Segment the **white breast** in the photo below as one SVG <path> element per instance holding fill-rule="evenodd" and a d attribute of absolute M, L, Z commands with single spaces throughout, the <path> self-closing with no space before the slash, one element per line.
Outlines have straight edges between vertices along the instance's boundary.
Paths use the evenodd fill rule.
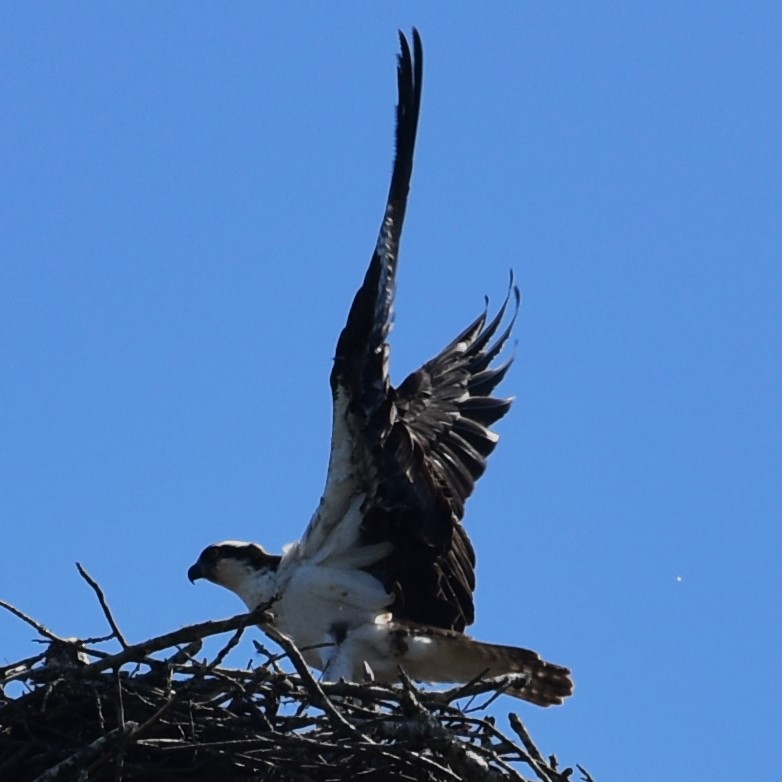
<path fill-rule="evenodd" d="M 279 588 L 281 597 L 272 610 L 276 616 L 276 625 L 284 633 L 289 636 L 304 654 L 308 663 L 322 671 L 332 651 L 336 632 L 352 630 L 363 625 L 374 625 L 376 617 L 386 611 L 392 600 L 378 580 L 366 573 L 355 569 L 296 561 L 295 567 L 280 570 Z M 310 647 L 329 645 L 319 650 Z"/>

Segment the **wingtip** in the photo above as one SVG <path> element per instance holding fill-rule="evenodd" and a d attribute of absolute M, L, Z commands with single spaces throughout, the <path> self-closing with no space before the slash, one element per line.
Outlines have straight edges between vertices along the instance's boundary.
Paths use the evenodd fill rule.
<path fill-rule="evenodd" d="M 412 28 L 413 48 L 415 57 L 417 62 L 422 63 L 423 50 L 421 37 L 417 28 L 414 25 Z"/>
<path fill-rule="evenodd" d="M 413 49 L 416 50 L 422 49 L 421 37 L 418 28 L 415 26 L 411 26 L 411 36 L 413 43 Z M 398 29 L 398 34 L 401 45 L 409 47 L 407 36 L 403 29 Z"/>
<path fill-rule="evenodd" d="M 518 310 L 521 303 L 522 295 L 519 286 L 516 282 L 515 277 L 515 273 L 512 266 L 509 271 L 509 292 L 508 297 L 510 296 L 510 292 L 512 292 L 515 300 L 515 309 Z"/>
<path fill-rule="evenodd" d="M 414 94 L 416 94 L 415 102 L 419 105 L 423 70 L 423 49 L 422 40 L 416 27 L 412 27 L 412 52 L 410 42 L 404 31 L 399 28 L 398 32 L 400 51 L 397 57 L 397 63 L 400 79 L 410 83 Z"/>
<path fill-rule="evenodd" d="M 405 32 L 401 29 L 398 30 L 398 35 L 400 47 L 400 52 L 397 57 L 400 68 L 405 59 L 411 59 L 410 50 L 410 46 Z"/>

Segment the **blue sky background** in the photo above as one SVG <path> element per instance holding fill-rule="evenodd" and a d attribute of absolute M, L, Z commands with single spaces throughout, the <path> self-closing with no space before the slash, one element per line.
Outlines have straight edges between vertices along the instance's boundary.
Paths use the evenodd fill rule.
<path fill-rule="evenodd" d="M 0 506 L 0 595 L 65 635 L 97 635 L 106 630 L 99 608 L 73 566 L 77 559 L 100 581 L 127 637 L 134 641 L 241 608 L 235 596 L 205 583 L 192 588 L 184 574 L 205 544 L 226 538 L 259 540 L 273 551 L 299 536 L 322 491 L 330 431 L 329 367 L 336 339 L 375 242 L 392 162 L 397 28 L 420 27 L 426 56 L 422 121 L 401 263 L 391 367 L 397 381 L 441 348 L 481 309 L 483 294 L 500 301 L 512 266 L 524 291 L 515 364 L 503 387 L 517 402 L 499 428 L 503 439 L 468 509 L 467 523 L 479 555 L 476 637 L 527 646 L 573 668 L 577 692 L 564 708 L 542 711 L 506 700 L 495 711 L 518 708 L 544 751 L 586 766 L 597 779 L 758 779 L 778 764 L 781 516 L 780 344 L 782 159 L 780 5 L 772 3 L 368 4 L 75 4 L 4 4 L 0 9 Z M 0 664 L 35 653 L 32 630 L 0 612 Z"/>

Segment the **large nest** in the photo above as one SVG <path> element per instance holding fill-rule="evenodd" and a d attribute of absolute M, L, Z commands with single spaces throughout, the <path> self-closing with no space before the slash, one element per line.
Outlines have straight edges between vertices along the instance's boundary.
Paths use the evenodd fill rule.
<path fill-rule="evenodd" d="M 0 605 L 37 629 L 47 645 L 42 653 L 0 669 L 0 779 L 12 781 L 92 780 L 286 780 L 305 781 L 386 780 L 538 780 L 542 782 L 565 782 L 572 779 L 572 769 L 559 769 L 555 758 L 543 758 L 516 714 L 508 715 L 513 738 L 503 734 L 484 710 L 512 681 L 476 681 L 448 691 L 428 692 L 415 687 L 400 670 L 401 686 L 317 682 L 291 643 L 265 623 L 262 611 L 190 626 L 139 644 L 128 644 L 113 618 L 99 586 L 79 568 L 96 593 L 113 632 L 108 637 L 84 640 L 59 638 L 40 623 L 4 601 Z M 228 668 L 222 663 L 250 624 L 260 624 L 284 652 L 275 656 L 256 643 L 262 664 L 246 669 Z M 232 632 L 230 639 L 210 661 L 197 659 L 204 638 Z M 20 682 L 25 692 L 12 699 L 5 694 L 6 684 Z M 121 647 L 114 653 L 101 649 L 107 640 Z M 296 672 L 286 672 L 280 664 L 287 658 Z M 584 781 L 592 778 L 581 768 Z"/>

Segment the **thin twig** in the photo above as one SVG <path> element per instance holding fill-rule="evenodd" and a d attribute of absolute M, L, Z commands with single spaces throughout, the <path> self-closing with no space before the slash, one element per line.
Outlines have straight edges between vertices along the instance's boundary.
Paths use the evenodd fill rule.
<path fill-rule="evenodd" d="M 4 684 L 18 678 L 23 678 L 29 675 L 34 665 L 46 658 L 46 651 L 35 656 L 18 661 L 6 666 L 0 667 L 0 684 Z"/>
<path fill-rule="evenodd" d="M 455 700 L 468 697 L 472 697 L 483 694 L 500 692 L 501 695 L 512 683 L 514 676 L 502 676 L 486 678 L 483 673 L 464 683 L 450 689 L 435 691 L 427 694 L 433 698 L 439 699 L 444 703 L 450 703 Z"/>
<path fill-rule="evenodd" d="M 93 590 L 97 597 L 106 618 L 115 636 L 123 648 L 127 649 L 129 645 L 125 639 L 116 622 L 109 607 L 102 589 L 81 564 L 77 561 L 76 566 L 80 574 Z"/>
<path fill-rule="evenodd" d="M 60 778 L 63 774 L 82 768 L 84 763 L 98 753 L 103 751 L 107 745 L 110 745 L 122 739 L 124 735 L 135 727 L 135 723 L 129 722 L 123 727 L 118 727 L 85 746 L 81 749 L 64 760 L 51 767 L 35 778 L 32 782 L 52 782 Z"/>
<path fill-rule="evenodd" d="M 542 782 L 558 782 L 566 777 L 551 769 L 530 736 L 517 714 L 511 712 L 508 716 L 511 727 L 521 740 L 528 754 L 526 761 L 537 775 Z"/>
<path fill-rule="evenodd" d="M 414 720 L 396 724 L 392 730 L 398 739 L 401 734 L 408 733 L 408 738 L 415 736 L 426 741 L 427 746 L 435 745 L 453 766 L 461 779 L 470 782 L 498 782 L 503 779 L 503 775 L 485 760 L 478 757 L 475 749 L 461 741 L 426 709 L 421 702 L 418 690 L 401 667 L 398 672 L 402 681 L 405 703 L 415 716 Z M 519 782 L 523 782 L 522 778 L 514 773 L 514 778 Z M 387 731 L 390 726 L 386 723 Z"/>
<path fill-rule="evenodd" d="M 124 739 L 123 744 L 133 743 L 147 729 L 159 721 L 164 714 L 193 689 L 194 685 L 204 677 L 207 672 L 219 666 L 225 656 L 238 644 L 247 624 L 237 629 L 234 634 L 224 646 L 209 666 L 201 670 L 197 671 L 185 687 L 169 696 L 165 702 L 145 721 L 140 724 L 136 723 L 132 730 L 124 732 Z M 113 755 L 113 747 L 92 762 L 88 772 L 92 774 Z M 120 725 L 124 728 L 124 715 L 120 715 Z M 121 689 L 121 679 L 117 676 L 118 685 Z"/>
<path fill-rule="evenodd" d="M 244 627 L 252 623 L 260 621 L 265 613 L 256 611 L 239 614 L 223 620 L 211 620 L 181 628 L 175 631 L 153 638 L 141 643 L 129 646 L 118 653 L 105 658 L 89 665 L 82 669 L 85 674 L 97 673 L 120 667 L 129 662 L 145 661 L 150 654 L 175 646 L 201 640 L 208 637 Z"/>
<path fill-rule="evenodd" d="M 39 622 L 26 614 L 19 609 L 3 600 L 0 599 L 0 606 L 13 614 L 34 628 L 41 635 L 53 641 L 66 642 L 67 640 L 60 637 L 55 634 Z"/>
<path fill-rule="evenodd" d="M 266 622 L 261 625 L 264 632 L 285 650 L 290 660 L 306 687 L 317 703 L 337 726 L 371 744 L 375 743 L 363 734 L 338 711 L 313 676 L 306 662 L 292 640 L 278 630 L 270 622 Z"/>

